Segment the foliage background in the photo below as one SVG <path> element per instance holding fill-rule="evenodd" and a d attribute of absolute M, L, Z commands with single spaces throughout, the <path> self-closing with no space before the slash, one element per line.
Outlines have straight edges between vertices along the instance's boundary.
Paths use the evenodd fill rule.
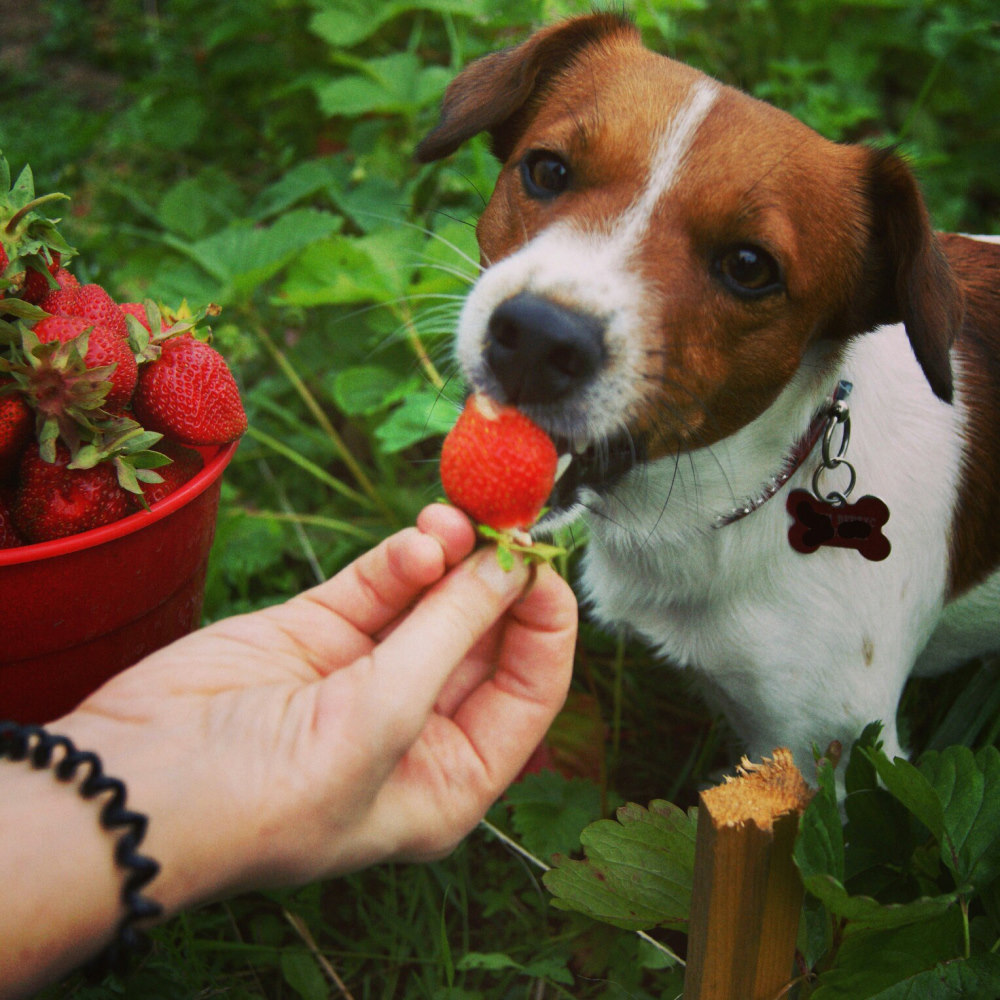
<path fill-rule="evenodd" d="M 519 40 L 538 25 L 591 8 L 584 0 L 294 0 L 38 0 L 0 0 L 0 144 L 15 170 L 31 162 L 39 191 L 63 190 L 74 198 L 63 231 L 78 248 L 77 276 L 105 284 L 116 296 L 224 306 L 214 334 L 240 378 L 252 428 L 227 476 L 206 597 L 205 616 L 215 618 L 281 599 L 331 572 L 437 497 L 435 454 L 464 394 L 448 353 L 455 312 L 477 265 L 472 225 L 496 174 L 483 142 L 472 142 L 447 163 L 420 168 L 410 157 L 453 73 L 475 56 Z M 677 973 L 647 941 L 550 908 L 532 866 L 489 835 L 475 836 L 447 862 L 419 869 L 389 867 L 294 893 L 251 896 L 180 918 L 158 932 L 156 954 L 129 980 L 86 989 L 74 978 L 47 993 L 53 997 L 322 997 L 339 995 L 325 961 L 357 997 L 646 997 L 679 993 Z M 1000 20 L 992 0 L 639 0 L 628 5 L 651 45 L 782 106 L 834 139 L 898 144 L 913 158 L 936 223 L 946 229 L 1000 233 Z M 583 629 L 574 696 L 552 742 L 572 780 L 551 775 L 524 783 L 490 819 L 539 855 L 573 851 L 581 828 L 621 799 L 692 801 L 697 783 L 724 760 L 725 733 L 690 697 L 679 680 L 626 641 Z M 988 743 L 996 738 L 996 701 L 968 705 L 960 691 L 983 674 L 976 665 L 957 677 L 909 691 L 905 720 L 917 744 Z"/>

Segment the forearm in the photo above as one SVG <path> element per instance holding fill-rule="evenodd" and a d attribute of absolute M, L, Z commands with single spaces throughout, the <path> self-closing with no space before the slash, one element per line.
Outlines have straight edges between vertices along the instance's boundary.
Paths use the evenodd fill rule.
<path fill-rule="evenodd" d="M 62 749 L 55 749 L 50 767 L 35 768 L 29 761 L 0 760 L 0 826 L 3 841 L 0 868 L 3 905 L 0 909 L 0 1000 L 27 995 L 44 984 L 58 979 L 109 945 L 127 911 L 121 895 L 128 872 L 114 856 L 125 828 L 104 829 L 100 814 L 113 796 L 107 791 L 85 799 L 79 792 L 91 769 L 83 763 L 75 778 L 60 781 L 54 768 L 63 757 Z M 68 736 L 80 750 L 96 750 L 104 765 L 104 773 L 124 780 L 127 791 L 126 808 L 149 816 L 148 833 L 137 853 L 156 858 L 164 868 L 140 893 L 163 907 L 166 916 L 216 889 L 219 866 L 204 863 L 202 840 L 188 827 L 186 838 L 177 831 L 185 821 L 176 782 L 160 781 L 142 744 L 131 754 L 121 725 L 75 713 L 47 728 L 50 733 Z"/>
<path fill-rule="evenodd" d="M 83 800 L 68 783 L 57 780 L 51 769 L 38 771 L 25 762 L 4 761 L 0 763 L 0 823 L 4 844 L 0 877 L 4 901 L 0 911 L 0 998 L 21 996 L 72 969 L 110 941 L 121 913 L 120 893 L 121 877 L 113 858 L 115 835 L 100 828 L 96 804 Z"/>

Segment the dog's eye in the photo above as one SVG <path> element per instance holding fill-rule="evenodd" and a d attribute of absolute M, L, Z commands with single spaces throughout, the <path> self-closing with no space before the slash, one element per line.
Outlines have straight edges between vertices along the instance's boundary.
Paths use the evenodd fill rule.
<path fill-rule="evenodd" d="M 563 159 L 554 153 L 544 150 L 533 150 L 528 152 L 521 163 L 521 173 L 525 189 L 529 196 L 536 199 L 547 199 L 552 198 L 564 192 L 569 184 L 570 173 L 569 168 Z"/>
<path fill-rule="evenodd" d="M 759 247 L 748 244 L 741 244 L 725 250 L 716 260 L 714 266 L 716 273 L 729 290 L 742 297 L 755 298 L 764 296 L 780 289 L 782 285 L 782 277 L 780 268 L 776 260 L 766 251 Z"/>

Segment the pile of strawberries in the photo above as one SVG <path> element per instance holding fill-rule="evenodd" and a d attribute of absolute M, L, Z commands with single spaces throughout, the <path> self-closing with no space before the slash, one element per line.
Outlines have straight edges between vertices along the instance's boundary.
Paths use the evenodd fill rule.
<path fill-rule="evenodd" d="M 0 155 L 0 548 L 36 543 L 81 532 L 119 519 L 160 500 L 200 471 L 203 459 L 197 448 L 228 443 L 242 435 L 248 424 L 236 384 L 223 356 L 207 343 L 208 331 L 198 325 L 205 316 L 163 311 L 153 302 L 118 304 L 101 285 L 80 282 L 65 266 L 73 253 L 43 209 L 64 194 L 35 197 L 30 169 L 26 166 L 12 186 L 7 161 Z"/>

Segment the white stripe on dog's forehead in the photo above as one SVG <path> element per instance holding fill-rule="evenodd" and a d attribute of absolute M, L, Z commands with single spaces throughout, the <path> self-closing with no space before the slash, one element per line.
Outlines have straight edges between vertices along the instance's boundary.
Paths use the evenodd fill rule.
<path fill-rule="evenodd" d="M 721 89 L 716 81 L 706 78 L 694 85 L 687 99 L 670 122 L 656 144 L 651 163 L 648 183 L 622 216 L 616 235 L 625 242 L 634 245 L 642 239 L 658 202 L 674 185 L 682 172 L 685 161 L 699 127 L 708 115 Z"/>

